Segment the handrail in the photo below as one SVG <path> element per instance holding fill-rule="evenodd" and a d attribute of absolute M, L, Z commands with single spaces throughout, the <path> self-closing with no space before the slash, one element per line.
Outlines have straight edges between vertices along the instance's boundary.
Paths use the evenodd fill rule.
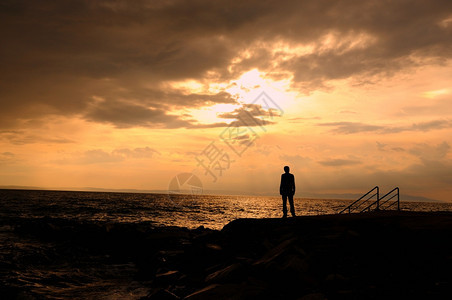
<path fill-rule="evenodd" d="M 390 198 L 383 202 L 380 202 L 380 206 L 382 206 L 386 203 L 393 199 L 393 198 L 397 196 L 397 194 L 395 194 L 390 197 Z"/>
<path fill-rule="evenodd" d="M 354 208 L 355 210 L 359 208 L 364 204 L 366 203 L 376 195 L 377 195 L 377 199 L 379 194 L 375 193 L 355 207 Z M 360 211 L 360 212 L 364 212 L 365 210 L 369 210 L 371 206 L 375 204 L 377 202 L 374 202 L 372 203 L 365 208 Z M 378 199 L 376 200 L 378 201 Z"/>
<path fill-rule="evenodd" d="M 361 213 L 365 211 L 370 211 L 370 208 L 376 204 L 380 203 L 379 202 L 378 198 L 377 200 L 366 207 L 359 212 Z M 375 209 L 378 210 L 379 210 L 379 206 L 382 204 L 378 204 L 380 205 Z"/>
<path fill-rule="evenodd" d="M 392 203 L 384 209 L 387 209 L 391 207 L 395 204 L 397 203 L 398 205 L 398 211 L 400 211 L 400 207 L 398 202 L 394 202 Z"/>
<path fill-rule="evenodd" d="M 348 210 L 348 213 L 352 213 L 352 209 L 356 210 L 366 203 L 376 195 L 377 195 L 377 200 L 368 205 L 364 208 L 359 211 L 360 213 L 371 210 L 372 206 L 376 206 L 375 210 L 384 209 L 382 210 L 388 209 L 396 204 L 397 204 L 397 210 L 400 211 L 400 192 L 399 187 L 396 187 L 390 191 L 380 198 L 379 195 L 379 187 L 375 185 L 375 187 L 348 206 L 338 213 L 341 214 Z M 394 198 L 397 197 L 397 201 L 389 204 L 388 206 L 384 207 L 384 205 Z M 361 200 L 371 193 L 371 192 L 377 189 L 377 192 L 369 197 L 363 201 Z M 361 201 L 359 204 L 354 207 L 353 206 L 360 201 Z M 397 193 L 392 193 L 397 190 Z M 389 196 L 390 198 L 384 199 Z"/>
<path fill-rule="evenodd" d="M 396 196 L 397 196 L 397 202 L 395 202 L 389 206 L 387 207 L 391 207 L 395 203 L 397 203 L 397 210 L 400 210 L 400 191 L 399 187 L 396 187 L 390 191 L 378 200 L 382 201 L 380 200 L 384 200 L 383 199 L 392 193 L 397 190 L 397 193 L 395 194 L 391 197 L 382 203 L 379 204 L 382 205 L 386 203 L 392 199 Z"/>
<path fill-rule="evenodd" d="M 341 214 L 347 210 L 348 210 L 348 213 L 351 213 L 351 207 L 355 204 L 360 201 L 365 197 L 375 190 L 376 188 L 377 192 L 376 193 L 377 197 L 377 201 L 378 204 L 379 199 L 379 188 L 380 187 L 376 186 L 370 190 L 365 194 L 348 206 L 338 213 Z M 374 193 L 372 196 L 367 199 L 363 202 L 364 203 L 371 199 L 371 198 L 376 195 Z M 362 203 L 361 204 L 356 207 L 358 207 L 362 205 Z M 378 205 L 377 203 L 377 207 L 379 206 L 379 203 Z"/>

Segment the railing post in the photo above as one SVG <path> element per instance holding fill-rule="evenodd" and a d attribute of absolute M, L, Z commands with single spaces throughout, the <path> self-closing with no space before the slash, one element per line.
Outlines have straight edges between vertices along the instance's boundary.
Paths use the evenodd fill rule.
<path fill-rule="evenodd" d="M 397 188 L 397 208 L 399 212 L 400 210 L 400 191 L 398 187 Z"/>
<path fill-rule="evenodd" d="M 377 207 L 376 209 L 378 212 L 379 208 L 379 203 L 380 199 L 379 192 L 379 188 L 380 187 L 376 186 L 377 190 Z"/>

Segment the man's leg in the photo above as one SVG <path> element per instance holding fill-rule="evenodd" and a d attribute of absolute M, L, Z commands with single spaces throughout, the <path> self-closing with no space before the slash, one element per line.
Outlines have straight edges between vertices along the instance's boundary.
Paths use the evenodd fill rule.
<path fill-rule="evenodd" d="M 290 210 L 293 217 L 295 217 L 295 210 L 294 206 L 293 195 L 289 195 L 288 197 L 289 197 Z"/>
<path fill-rule="evenodd" d="M 287 195 L 282 195 L 283 205 L 283 217 L 287 217 Z"/>

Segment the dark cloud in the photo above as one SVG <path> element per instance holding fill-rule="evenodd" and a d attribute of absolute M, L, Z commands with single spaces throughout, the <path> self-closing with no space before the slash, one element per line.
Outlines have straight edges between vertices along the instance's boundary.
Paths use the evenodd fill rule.
<path fill-rule="evenodd" d="M 152 127 L 173 128 L 188 127 L 191 123 L 186 120 L 182 120 L 179 116 L 167 114 L 163 109 L 150 108 L 140 104 L 117 101 L 112 101 L 105 104 L 102 102 L 94 104 L 92 106 L 88 111 L 85 117 L 91 121 L 106 123 L 109 123 L 119 128 L 127 128 L 139 126 L 144 127 Z"/>
<path fill-rule="evenodd" d="M 257 104 L 244 104 L 240 107 L 231 112 L 223 113 L 218 115 L 219 118 L 230 119 L 236 119 L 229 125 L 236 126 L 245 126 L 252 127 L 257 126 L 264 127 L 275 123 L 273 119 L 278 116 L 272 109 L 263 109 L 261 105 Z"/>
<path fill-rule="evenodd" d="M 331 132 L 339 134 L 351 134 L 371 132 L 382 134 L 398 133 L 408 131 L 422 131 L 427 132 L 427 131 L 443 129 L 448 128 L 452 128 L 452 120 L 432 120 L 432 121 L 416 123 L 406 126 L 375 125 L 362 123 L 358 122 L 339 122 L 321 123 L 317 125 L 327 127 L 332 127 Z"/>
<path fill-rule="evenodd" d="M 93 121 L 108 122 L 120 127 L 140 126 L 153 123 L 166 128 L 183 126 L 184 121 L 170 117 L 175 106 L 197 107 L 221 103 L 234 103 L 234 99 L 225 92 L 214 95 L 188 95 L 182 91 L 167 87 L 164 82 L 193 79 L 203 83 L 225 82 L 244 71 L 254 68 L 269 72 L 270 76 L 294 75 L 294 86 L 306 91 L 323 86 L 328 80 L 353 77 L 361 81 L 367 81 L 374 76 L 390 76 L 399 70 L 425 63 L 441 63 L 452 57 L 452 24 L 443 21 L 452 16 L 452 1 L 427 1 L 420 0 L 402 1 L 358 1 L 352 0 L 333 2 L 325 0 L 297 1 L 209 1 L 205 0 L 185 1 L 161 1 L 45 0 L 41 1 L 21 0 L 14 1 L 2 0 L 0 4 L 0 36 L 2 43 L 0 50 L 0 103 L 2 107 L 0 127 L 17 127 L 17 121 L 42 118 L 50 114 L 79 116 Z M 293 46 L 309 46 L 313 51 L 288 53 L 275 48 L 280 42 Z M 135 102 L 126 108 L 132 116 L 121 118 L 111 115 L 122 101 Z M 107 112 L 93 111 L 90 105 L 93 95 L 105 99 L 100 108 Z M 133 115 L 138 115 L 138 122 L 131 122 Z M 155 118 L 155 122 L 144 119 Z"/>
<path fill-rule="evenodd" d="M 219 114 L 218 117 L 225 119 L 233 119 L 231 123 L 221 122 L 203 124 L 194 120 L 192 116 L 187 114 L 181 115 L 168 114 L 165 110 L 146 106 L 132 101 L 106 101 L 102 99 L 100 100 L 92 101 L 85 116 L 86 120 L 97 122 L 111 124 L 118 128 L 144 127 L 159 128 L 210 128 L 234 126 L 237 127 L 253 127 L 257 126 L 264 127 L 275 123 L 272 121 L 276 116 L 271 109 L 263 109 L 261 105 L 255 104 L 243 104 L 238 108 L 231 112 Z"/>

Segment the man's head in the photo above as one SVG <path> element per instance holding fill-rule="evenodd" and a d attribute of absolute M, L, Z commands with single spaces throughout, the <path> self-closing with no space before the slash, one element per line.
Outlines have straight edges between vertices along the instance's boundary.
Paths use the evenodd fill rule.
<path fill-rule="evenodd" d="M 290 169 L 289 166 L 284 166 L 284 171 L 287 173 L 289 173 Z"/>

